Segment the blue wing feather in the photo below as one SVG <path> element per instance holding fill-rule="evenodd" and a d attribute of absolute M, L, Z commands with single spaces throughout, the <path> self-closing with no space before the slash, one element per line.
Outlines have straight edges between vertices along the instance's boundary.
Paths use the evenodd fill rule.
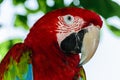
<path fill-rule="evenodd" d="M 28 71 L 27 75 L 26 80 L 33 80 L 33 70 L 32 65 L 31 63 L 28 67 Z"/>
<path fill-rule="evenodd" d="M 33 75 L 32 64 L 29 64 L 27 73 L 23 75 L 24 79 L 25 80 L 33 80 Z M 20 80 L 19 77 L 17 77 L 17 75 L 15 80 Z"/>

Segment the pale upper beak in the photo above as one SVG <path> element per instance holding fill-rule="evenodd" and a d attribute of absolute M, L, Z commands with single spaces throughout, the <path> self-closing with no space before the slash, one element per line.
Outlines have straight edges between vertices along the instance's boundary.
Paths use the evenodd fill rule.
<path fill-rule="evenodd" d="M 90 27 L 89 25 L 86 29 L 89 31 L 84 35 L 83 42 L 81 50 L 81 58 L 80 65 L 82 65 L 86 63 L 91 59 L 95 52 L 98 46 L 99 40 L 100 31 L 100 27 L 98 26 L 90 25 Z"/>
<path fill-rule="evenodd" d="M 91 59 L 95 52 L 98 46 L 99 40 L 100 27 L 99 26 L 95 26 L 92 24 L 90 25 L 85 28 L 80 30 L 81 31 L 76 32 L 72 32 L 67 34 L 65 33 L 58 33 L 57 36 L 58 42 L 61 49 L 65 54 L 76 54 L 80 53 L 81 56 L 79 57 L 81 57 L 79 66 L 80 66 L 86 63 Z"/>

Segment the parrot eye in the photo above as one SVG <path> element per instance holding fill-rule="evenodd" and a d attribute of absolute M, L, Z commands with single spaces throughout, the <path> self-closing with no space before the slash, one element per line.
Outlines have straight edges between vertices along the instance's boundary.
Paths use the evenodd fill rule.
<path fill-rule="evenodd" d="M 67 15 L 63 16 L 65 23 L 69 25 L 73 23 L 74 21 L 74 17 L 71 15 Z"/>

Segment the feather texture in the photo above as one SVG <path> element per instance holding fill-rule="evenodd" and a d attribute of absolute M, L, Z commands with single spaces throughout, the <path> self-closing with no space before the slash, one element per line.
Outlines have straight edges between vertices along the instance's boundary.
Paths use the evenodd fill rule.
<path fill-rule="evenodd" d="M 33 78 L 32 73 L 33 75 L 32 71 L 31 56 L 31 51 L 26 48 L 28 47 L 26 47 L 22 44 L 16 44 L 8 53 L 5 58 L 5 60 L 3 60 L 0 64 L 0 69 L 1 67 L 0 72 L 0 80 L 2 79 L 3 80 L 31 80 L 33 79 L 32 76 Z M 8 56 L 10 57 L 7 57 Z"/>

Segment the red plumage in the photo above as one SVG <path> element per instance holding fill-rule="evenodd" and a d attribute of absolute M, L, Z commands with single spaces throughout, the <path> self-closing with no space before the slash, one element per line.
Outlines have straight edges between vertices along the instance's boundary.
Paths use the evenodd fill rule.
<path fill-rule="evenodd" d="M 84 19 L 87 23 L 83 26 L 85 27 L 91 23 L 93 23 L 95 25 L 102 25 L 102 23 L 98 15 L 95 13 L 91 11 L 79 8 L 67 8 L 63 9 L 59 9 L 55 11 L 51 12 L 47 14 L 37 21 L 33 27 L 30 31 L 30 33 L 27 37 L 25 41 L 25 44 L 29 46 L 33 49 L 33 62 L 34 79 L 37 80 L 39 79 L 44 80 L 72 80 L 73 78 L 79 70 L 80 68 L 77 67 L 80 61 L 80 59 L 79 55 L 73 55 L 67 56 L 61 51 L 56 38 L 56 31 L 57 25 L 56 25 L 58 21 L 58 16 L 62 16 L 68 14 L 74 15 L 75 16 L 79 16 Z"/>
<path fill-rule="evenodd" d="M 31 58 L 33 67 L 33 76 L 34 80 L 73 80 L 75 76 L 80 76 L 82 75 L 78 75 L 79 71 L 80 71 L 80 67 L 78 67 L 80 60 L 79 54 L 75 54 L 67 55 L 62 51 L 61 50 L 58 44 L 56 35 L 57 33 L 56 29 L 57 31 L 58 16 L 63 16 L 69 14 L 73 15 L 74 16 L 78 16 L 82 18 L 86 22 L 82 28 L 86 27 L 87 26 L 91 23 L 95 24 L 93 25 L 97 25 L 101 26 L 102 24 L 102 22 L 99 16 L 95 13 L 91 11 L 79 8 L 65 8 L 63 9 L 59 9 L 48 13 L 37 21 L 31 29 L 30 32 L 22 45 L 24 46 L 18 46 L 25 49 L 26 49 L 25 46 L 26 46 L 32 50 L 32 54 Z M 12 55 L 12 56 L 16 58 L 16 55 L 7 53 L 9 54 L 7 57 L 7 58 Z M 5 67 L 6 65 L 1 65 L 0 63 L 0 69 L 2 66 Z M 2 62 L 2 64 L 5 62 L 5 58 Z M 20 56 L 22 54 L 20 54 L 16 51 Z M 8 61 L 6 61 L 7 63 L 5 64 L 8 64 Z M 0 70 L 0 72 L 5 72 L 3 71 L 2 71 Z M 4 68 L 3 68 L 3 70 L 6 69 Z"/>
<path fill-rule="evenodd" d="M 4 75 L 4 72 L 8 69 L 10 62 L 11 59 L 14 59 L 18 64 L 19 62 L 21 57 L 25 51 L 31 51 L 29 48 L 22 43 L 17 43 L 19 44 L 15 44 L 9 51 L 0 64 L 0 80 L 4 80 L 2 79 Z M 30 61 L 30 63 L 31 63 L 31 62 Z"/>

